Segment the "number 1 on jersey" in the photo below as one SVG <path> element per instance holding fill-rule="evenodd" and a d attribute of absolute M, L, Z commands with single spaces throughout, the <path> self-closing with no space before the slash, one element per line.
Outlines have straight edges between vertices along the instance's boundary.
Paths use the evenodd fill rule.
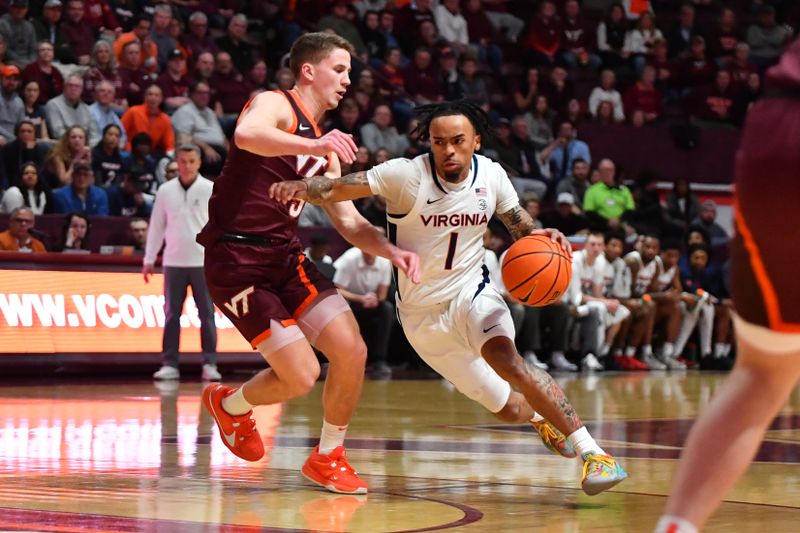
<path fill-rule="evenodd" d="M 452 269 L 458 238 L 458 232 L 451 232 L 450 236 L 447 255 L 444 268 L 446 270 L 450 270 Z"/>

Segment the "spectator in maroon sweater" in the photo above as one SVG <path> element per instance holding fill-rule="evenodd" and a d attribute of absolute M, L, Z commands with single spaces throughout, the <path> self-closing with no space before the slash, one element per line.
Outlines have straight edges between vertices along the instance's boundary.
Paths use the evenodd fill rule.
<path fill-rule="evenodd" d="M 599 69 L 602 63 L 600 57 L 595 53 L 596 47 L 596 36 L 593 28 L 580 13 L 580 3 L 576 0 L 567 0 L 565 7 L 565 12 L 562 27 L 561 50 L 558 57 L 568 68 L 587 67 L 593 70 Z"/>
<path fill-rule="evenodd" d="M 717 27 L 710 32 L 708 46 L 709 50 L 709 54 L 717 63 L 720 68 L 728 67 L 733 62 L 736 44 L 744 39 L 744 35 L 737 27 L 736 15 L 732 9 L 725 7 L 720 14 Z"/>
<path fill-rule="evenodd" d="M 189 25 L 189 31 L 184 37 L 183 41 L 190 54 L 193 58 L 197 58 L 201 53 L 208 52 L 214 55 L 219 51 L 215 41 L 208 33 L 208 19 L 205 13 L 198 11 L 194 11 L 189 17 L 188 23 Z"/>
<path fill-rule="evenodd" d="M 351 98 L 346 98 L 341 101 L 338 110 L 330 125 L 330 129 L 337 129 L 352 136 L 354 141 L 357 145 L 361 145 L 360 136 L 360 128 L 363 123 L 360 119 L 361 113 L 357 102 Z"/>
<path fill-rule="evenodd" d="M 443 90 L 440 84 L 438 75 L 432 64 L 432 55 L 430 50 L 426 48 L 418 48 L 415 52 L 413 61 L 404 72 L 405 87 L 406 91 L 418 105 L 435 102 L 439 102 L 443 100 Z"/>
<path fill-rule="evenodd" d="M 91 26 L 84 20 L 85 12 L 85 6 L 83 0 L 68 0 L 66 8 L 66 15 L 65 20 L 61 23 L 61 28 L 67 42 L 72 50 L 78 64 L 83 65 L 88 65 L 90 61 L 90 56 L 93 45 L 96 42 L 95 33 Z"/>
<path fill-rule="evenodd" d="M 545 0 L 540 4 L 537 16 L 531 20 L 523 38 L 522 42 L 526 63 L 530 65 L 553 65 L 561 44 L 562 32 L 562 26 L 556 12 L 556 7 L 552 0 Z"/>
<path fill-rule="evenodd" d="M 410 56 L 418 44 L 420 27 L 423 21 L 428 21 L 435 24 L 431 0 L 417 0 L 409 3 L 395 12 L 394 25 L 394 33 L 397 37 L 401 47 L 406 55 Z"/>
<path fill-rule="evenodd" d="M 747 84 L 752 73 L 758 75 L 758 68 L 749 61 L 750 47 L 746 42 L 740 42 L 735 46 L 734 56 L 729 68 L 731 72 L 733 83 L 739 86 L 743 86 Z"/>
<path fill-rule="evenodd" d="M 215 71 L 215 57 L 209 52 L 202 52 L 196 56 L 190 79 L 190 85 L 194 85 L 199 82 L 207 82 L 212 88 L 212 93 L 214 92 L 214 88 L 211 83 L 211 79 Z M 212 103 L 214 100 L 213 93 L 212 95 Z"/>
<path fill-rule="evenodd" d="M 550 107 L 558 113 L 564 112 L 569 101 L 574 98 L 574 90 L 572 82 L 568 80 L 568 73 L 563 67 L 557 66 L 552 69 L 547 82 L 543 84 L 542 91 L 548 98 L 550 103 Z"/>
<path fill-rule="evenodd" d="M 64 82 L 63 78 L 58 69 L 53 66 L 54 52 L 54 48 L 52 44 L 46 41 L 40 41 L 37 46 L 37 57 L 36 61 L 26 66 L 22 73 L 22 77 L 25 85 L 31 81 L 37 81 L 40 91 L 39 97 L 36 102 L 37 105 L 43 105 L 49 100 L 61 94 L 63 90 Z"/>
<path fill-rule="evenodd" d="M 231 57 L 227 52 L 221 51 L 216 55 L 216 71 L 211 79 L 211 86 L 215 91 L 215 110 L 218 116 L 234 121 L 250 97 L 250 91 L 242 75 L 235 70 Z M 225 129 L 225 123 L 222 128 Z"/>
<path fill-rule="evenodd" d="M 158 77 L 156 83 L 162 89 L 164 100 L 164 111 L 170 114 L 179 107 L 189 102 L 190 84 L 188 77 L 183 74 L 186 69 L 186 59 L 183 53 L 177 48 L 172 50 L 168 55 L 167 63 L 165 71 Z"/>
<path fill-rule="evenodd" d="M 736 102 L 736 91 L 731 79 L 730 73 L 726 70 L 721 70 L 716 73 L 714 84 L 697 88 L 690 94 L 688 101 L 688 113 L 696 125 L 703 127 L 710 127 L 722 125 L 733 125 L 735 121 L 734 111 L 733 107 Z"/>
<path fill-rule="evenodd" d="M 625 115 L 632 118 L 636 112 L 641 112 L 644 123 L 651 123 L 657 121 L 663 114 L 663 109 L 662 96 L 655 86 L 656 74 L 656 69 L 650 65 L 646 65 L 643 70 L 639 80 L 627 89 L 623 98 Z"/>
<path fill-rule="evenodd" d="M 265 60 L 260 59 L 255 62 L 250 70 L 245 77 L 245 82 L 250 92 L 251 97 L 258 93 L 269 90 L 268 68 Z"/>
<path fill-rule="evenodd" d="M 497 45 L 494 27 L 482 6 L 481 0 L 467 0 L 461 14 L 466 19 L 470 44 L 474 51 L 477 55 L 480 62 L 490 64 L 495 70 L 499 70 L 503 63 L 503 53 L 501 47 Z"/>
<path fill-rule="evenodd" d="M 679 69 L 679 78 L 681 86 L 689 89 L 705 85 L 713 81 L 716 73 L 716 65 L 708 57 L 706 53 L 705 40 L 702 36 L 698 35 L 692 38 L 690 55 L 681 61 Z"/>
<path fill-rule="evenodd" d="M 446 46 L 446 42 L 440 36 L 437 28 L 434 22 L 425 20 L 421 22 L 418 29 L 419 35 L 415 44 L 419 47 L 420 46 L 429 48 L 431 50 L 436 50 L 441 47 Z"/>
<path fill-rule="evenodd" d="M 668 57 L 668 43 L 664 40 L 659 40 L 654 43 L 653 54 L 648 60 L 648 64 L 654 67 L 656 74 L 655 86 L 663 94 L 667 94 L 678 81 L 678 66 L 675 60 Z"/>
<path fill-rule="evenodd" d="M 127 102 L 129 106 L 138 105 L 144 103 L 144 94 L 147 87 L 154 82 L 148 71 L 139 66 L 141 62 L 141 44 L 137 41 L 131 41 L 123 46 L 122 51 L 122 63 L 118 70 Z"/>
<path fill-rule="evenodd" d="M 535 103 L 535 98 L 543 91 L 543 87 L 546 85 L 541 79 L 540 71 L 535 66 L 527 69 L 525 78 L 517 80 L 512 78 L 511 83 L 509 83 L 509 96 L 511 97 L 506 99 L 508 104 L 514 106 L 509 114 L 513 115 L 526 113 L 533 110 Z"/>
<path fill-rule="evenodd" d="M 379 87 L 379 91 L 386 96 L 393 98 L 397 95 L 398 89 L 404 87 L 404 79 L 402 69 L 402 54 L 400 49 L 395 47 L 388 49 L 384 57 L 384 63 L 379 71 L 381 82 Z"/>
<path fill-rule="evenodd" d="M 85 12 L 83 21 L 90 26 L 98 29 L 100 33 L 104 34 L 112 38 L 122 32 L 121 26 L 113 10 L 110 6 L 108 0 L 84 0 L 84 6 Z"/>

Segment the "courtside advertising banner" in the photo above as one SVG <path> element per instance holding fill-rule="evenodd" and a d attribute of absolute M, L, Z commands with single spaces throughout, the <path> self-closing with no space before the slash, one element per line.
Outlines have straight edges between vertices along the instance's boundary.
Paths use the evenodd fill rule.
<path fill-rule="evenodd" d="M 136 353 L 161 352 L 164 321 L 163 275 L 155 273 L 147 284 L 140 273 L 47 271 L 0 270 L 0 353 Z M 180 351 L 200 352 L 200 323 L 198 313 L 189 289 L 181 318 Z M 252 352 L 251 348 L 220 310 L 214 309 L 218 334 L 218 352 Z"/>

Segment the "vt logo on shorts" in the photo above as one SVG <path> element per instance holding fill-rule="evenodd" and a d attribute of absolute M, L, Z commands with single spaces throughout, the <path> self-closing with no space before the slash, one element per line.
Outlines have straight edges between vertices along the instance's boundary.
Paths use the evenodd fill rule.
<path fill-rule="evenodd" d="M 248 296 L 254 292 L 254 286 L 250 286 L 245 289 L 234 296 L 229 302 L 225 302 L 224 305 L 236 318 L 240 318 L 239 309 L 239 303 L 241 303 L 242 312 L 240 316 L 244 316 L 248 314 L 249 310 Z"/>

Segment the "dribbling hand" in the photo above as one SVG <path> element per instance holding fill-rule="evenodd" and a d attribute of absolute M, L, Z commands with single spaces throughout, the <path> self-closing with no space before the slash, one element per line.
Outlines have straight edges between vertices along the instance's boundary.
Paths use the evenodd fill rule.
<path fill-rule="evenodd" d="M 270 186 L 268 194 L 271 199 L 275 199 L 284 204 L 296 199 L 307 201 L 306 190 L 307 192 L 307 184 L 301 180 L 294 180 L 275 183 Z"/>
<path fill-rule="evenodd" d="M 549 236 L 554 243 L 559 243 L 561 247 L 567 254 L 571 256 L 572 252 L 571 244 L 568 239 L 564 234 L 559 231 L 555 229 L 539 229 L 531 231 L 530 235 L 538 235 Z"/>
<path fill-rule="evenodd" d="M 352 164 L 356 159 L 356 155 L 358 148 L 351 135 L 344 133 L 337 129 L 335 129 L 314 141 L 314 147 L 312 155 L 321 156 L 325 156 L 332 151 L 338 156 L 339 160 L 345 163 Z"/>

